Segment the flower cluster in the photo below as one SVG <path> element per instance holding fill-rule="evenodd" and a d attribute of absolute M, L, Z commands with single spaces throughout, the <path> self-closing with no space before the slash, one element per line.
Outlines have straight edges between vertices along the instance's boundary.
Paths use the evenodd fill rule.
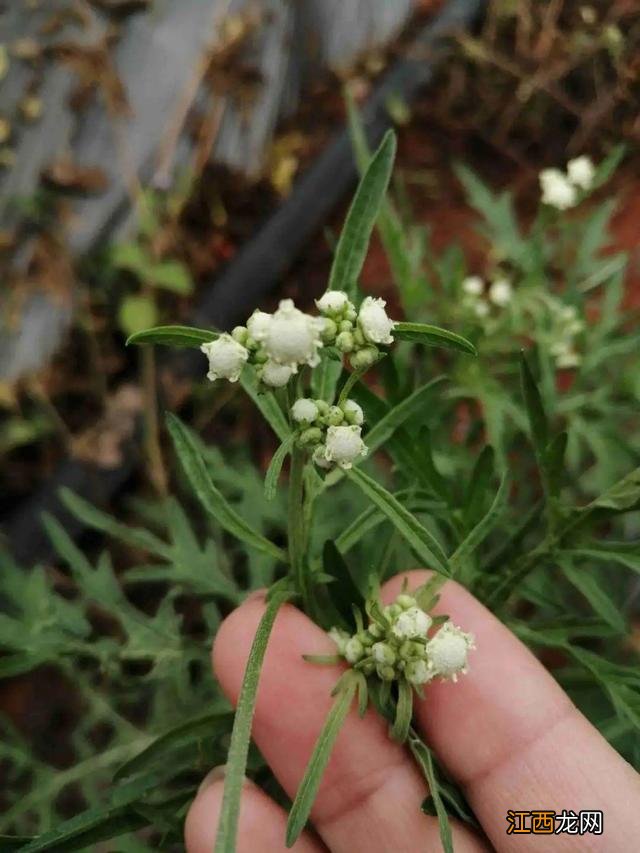
<path fill-rule="evenodd" d="M 539 176 L 540 185 L 542 190 L 542 202 L 559 210 L 566 210 L 575 206 L 580 201 L 580 192 L 587 192 L 592 188 L 595 176 L 595 168 L 590 158 L 583 155 L 568 162 L 566 173 L 556 168 L 544 169 Z"/>
<path fill-rule="evenodd" d="M 500 309 L 505 308 L 511 301 L 513 294 L 513 289 L 509 280 L 504 277 L 496 278 L 486 289 L 484 280 L 480 276 L 474 275 L 463 279 L 462 288 L 465 298 L 465 305 L 479 318 L 488 317 L 492 305 Z"/>
<path fill-rule="evenodd" d="M 433 631 L 441 617 L 435 619 L 419 606 L 418 600 L 404 591 L 396 599 L 394 603 L 383 608 L 372 608 L 371 620 L 366 630 L 363 625 L 352 637 L 341 629 L 334 628 L 328 633 L 336 645 L 339 653 L 350 665 L 368 675 L 376 674 L 382 680 L 387 682 L 403 679 L 418 690 L 425 684 L 437 677 L 456 681 L 458 675 L 467 673 L 468 651 L 475 648 L 473 636 L 463 631 L 447 619 Z"/>
<path fill-rule="evenodd" d="M 576 308 L 572 306 L 559 305 L 558 310 L 553 313 L 554 326 L 552 334 L 552 341 L 549 347 L 549 351 L 554 358 L 558 368 L 567 369 L 577 367 L 581 361 L 581 357 L 576 349 L 575 338 L 584 330 L 584 322 L 578 316 Z"/>
<path fill-rule="evenodd" d="M 362 439 L 361 434 L 364 417 L 362 409 L 355 401 L 348 399 L 336 405 L 330 405 L 325 401 L 306 398 L 299 398 L 291 408 L 291 417 L 297 428 L 297 442 L 311 452 L 313 462 L 321 468 L 328 469 L 336 465 L 344 469 L 350 469 L 357 457 L 366 455 L 367 448 Z"/>
<path fill-rule="evenodd" d="M 386 314 L 384 300 L 366 296 L 358 311 L 343 291 L 327 291 L 316 303 L 321 316 L 313 316 L 300 311 L 290 299 L 282 300 L 273 314 L 255 310 L 244 326 L 236 326 L 231 334 L 223 333 L 215 340 L 201 345 L 201 349 L 209 359 L 208 378 L 213 381 L 220 379 L 237 382 L 246 362 L 255 365 L 259 379 L 267 386 L 275 388 L 285 386 L 293 375 L 303 366 L 316 367 L 320 361 L 320 349 L 324 346 L 333 346 L 342 354 L 348 354 L 353 369 L 364 369 L 374 364 L 379 358 L 379 347 L 391 344 L 394 323 Z"/>

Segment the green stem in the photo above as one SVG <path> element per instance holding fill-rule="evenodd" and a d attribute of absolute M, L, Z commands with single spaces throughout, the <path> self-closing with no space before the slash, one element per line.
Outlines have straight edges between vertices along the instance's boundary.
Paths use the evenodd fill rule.
<path fill-rule="evenodd" d="M 309 604 L 308 578 L 305 569 L 305 538 L 304 497 L 304 452 L 299 448 L 294 446 L 291 456 L 289 491 L 288 538 L 290 569 L 297 591 L 301 596 L 306 609 Z"/>

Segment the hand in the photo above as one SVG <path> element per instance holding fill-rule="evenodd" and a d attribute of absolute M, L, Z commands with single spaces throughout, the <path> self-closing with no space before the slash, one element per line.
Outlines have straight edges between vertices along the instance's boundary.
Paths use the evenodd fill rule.
<path fill-rule="evenodd" d="M 500 851 L 599 851 L 627 853 L 637 849 L 640 836 L 640 777 L 603 739 L 530 652 L 470 594 L 452 581 L 444 586 L 438 609 L 475 634 L 477 650 L 470 655 L 470 672 L 456 683 L 434 682 L 426 688 L 426 700 L 415 704 L 415 717 L 428 743 L 464 790 L 486 834 L 484 839 L 459 822 L 453 822 L 454 849 L 460 853 L 493 849 Z M 354 709 L 346 720 L 325 773 L 311 817 L 318 837 L 307 831 L 292 849 L 308 853 L 329 849 L 338 853 L 397 853 L 441 850 L 437 819 L 421 813 L 420 806 L 427 793 L 425 782 L 406 750 L 388 738 L 387 726 L 371 708 L 361 720 Z M 341 667 L 319 667 L 303 661 L 302 654 L 335 653 L 335 648 L 324 632 L 293 606 L 285 605 L 276 619 L 262 672 L 252 735 L 285 791 L 293 798 L 332 701 L 330 695 Z M 226 694 L 236 702 L 250 645 L 264 607 L 264 598 L 251 597 L 222 624 L 213 651 L 214 670 Z M 257 787 L 248 781 L 242 799 L 237 850 L 254 853 L 284 851 L 286 813 Z M 602 810 L 604 834 L 565 835 L 507 834 L 507 810 Z M 185 828 L 187 853 L 212 853 L 222 797 L 223 779 L 216 773 L 204 783 L 190 810 Z M 383 599 L 390 602 L 401 591 L 401 575 L 384 586 Z M 410 591 L 425 581 L 426 572 L 410 572 L 408 576 Z"/>

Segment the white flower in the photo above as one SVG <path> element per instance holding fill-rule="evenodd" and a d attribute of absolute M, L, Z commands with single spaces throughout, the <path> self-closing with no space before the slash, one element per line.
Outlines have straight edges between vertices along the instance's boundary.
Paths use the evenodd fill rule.
<path fill-rule="evenodd" d="M 593 163 L 588 156 L 583 155 L 569 161 L 567 165 L 567 172 L 569 181 L 576 186 L 587 192 L 592 186 L 596 171 Z"/>
<path fill-rule="evenodd" d="M 247 321 L 247 329 L 251 337 L 258 342 L 262 342 L 266 336 L 272 319 L 272 315 L 257 309 L 256 309 Z"/>
<path fill-rule="evenodd" d="M 472 635 L 464 632 L 448 620 L 426 645 L 426 651 L 435 674 L 445 677 L 451 677 L 455 682 L 458 674 L 466 672 L 468 650 L 474 647 Z"/>
<path fill-rule="evenodd" d="M 542 171 L 539 176 L 540 184 L 542 191 L 542 202 L 560 210 L 565 210 L 574 206 L 577 202 L 577 195 L 575 187 L 569 180 L 564 173 L 557 169 L 551 168 Z"/>
<path fill-rule="evenodd" d="M 347 306 L 349 302 L 348 296 L 345 292 L 336 290 L 329 290 L 319 299 L 314 301 L 321 314 L 336 315 L 341 314 Z"/>
<path fill-rule="evenodd" d="M 578 367 L 581 361 L 580 355 L 568 345 L 563 352 L 557 354 L 556 359 L 556 366 L 562 369 L 568 369 Z"/>
<path fill-rule="evenodd" d="M 474 275 L 475 276 L 470 276 L 464 279 L 462 283 L 462 288 L 463 292 L 471 296 L 478 296 L 482 294 L 484 289 L 484 284 L 481 277 Z"/>
<path fill-rule="evenodd" d="M 391 334 L 395 324 L 388 316 L 385 310 L 386 301 L 382 299 L 369 296 L 365 298 L 359 310 L 358 321 L 363 334 L 367 340 L 375 344 L 389 344 L 393 343 L 393 338 Z"/>
<path fill-rule="evenodd" d="M 433 673 L 429 668 L 427 662 L 423 660 L 416 660 L 408 663 L 404 671 L 406 679 L 413 685 L 421 685 L 426 683 L 433 677 Z"/>
<path fill-rule="evenodd" d="M 371 653 L 376 664 L 392 666 L 395 662 L 397 656 L 391 646 L 383 642 L 373 643 L 371 649 Z"/>
<path fill-rule="evenodd" d="M 413 639 L 421 637 L 426 637 L 428 630 L 432 623 L 431 617 L 417 606 L 413 606 L 401 613 L 395 620 L 391 629 L 392 634 L 399 639 Z"/>
<path fill-rule="evenodd" d="M 305 422 L 310 423 L 314 422 L 319 415 L 319 411 L 317 405 L 313 400 L 306 398 L 300 398 L 292 405 L 291 413 L 293 420 L 299 423 Z"/>
<path fill-rule="evenodd" d="M 342 404 L 342 409 L 348 422 L 354 425 L 361 426 L 364 421 L 364 414 L 362 408 L 354 400 L 348 399 Z"/>
<path fill-rule="evenodd" d="M 200 349 L 209 358 L 209 371 L 206 378 L 214 381 L 220 378 L 227 379 L 231 382 L 236 382 L 239 378 L 243 367 L 249 356 L 248 350 L 225 332 L 214 341 L 202 344 Z"/>
<path fill-rule="evenodd" d="M 349 639 L 345 644 L 344 655 L 347 661 L 352 664 L 356 663 L 360 660 L 364 653 L 364 648 L 360 640 L 354 636 Z"/>
<path fill-rule="evenodd" d="M 330 426 L 327 431 L 325 455 L 326 460 L 337 464 L 344 469 L 349 469 L 358 456 L 366 456 L 367 449 L 361 437 L 361 427 L 354 425 L 342 426 Z"/>
<path fill-rule="evenodd" d="M 271 387 L 281 387 L 285 386 L 295 371 L 290 365 L 279 364 L 272 361 L 267 361 L 263 366 L 260 375 L 262 382 Z"/>
<path fill-rule="evenodd" d="M 261 341 L 270 359 L 279 364 L 291 366 L 296 373 L 298 364 L 307 364 L 312 367 L 317 365 L 319 361 L 318 349 L 322 346 L 321 333 L 324 327 L 324 320 L 306 314 L 295 308 L 293 300 L 287 299 L 281 301 L 278 309 L 272 316 Z"/>
<path fill-rule="evenodd" d="M 489 305 L 484 301 L 477 301 L 473 306 L 474 313 L 480 318 L 486 317 L 489 313 Z"/>
<path fill-rule="evenodd" d="M 507 279 L 497 279 L 491 286 L 489 290 L 489 299 L 497 306 L 504 307 L 511 301 L 512 295 L 512 287 L 510 283 Z"/>

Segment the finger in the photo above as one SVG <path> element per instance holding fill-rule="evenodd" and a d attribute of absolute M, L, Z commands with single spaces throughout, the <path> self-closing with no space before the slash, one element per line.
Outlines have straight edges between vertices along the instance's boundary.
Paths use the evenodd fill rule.
<path fill-rule="evenodd" d="M 286 824 L 286 813 L 258 787 L 247 780 L 242 793 L 236 853 L 275 853 L 287 851 L 284 841 Z M 222 776 L 215 776 L 208 783 L 206 779 L 191 806 L 185 822 L 185 844 L 187 853 L 213 853 L 222 803 L 223 781 Z M 324 846 L 305 832 L 300 837 L 292 849 L 300 853 L 322 853 Z"/>
<path fill-rule="evenodd" d="M 443 587 L 437 611 L 449 614 L 454 622 L 475 635 L 477 650 L 470 655 L 470 673 L 457 682 L 434 682 L 427 687 L 425 701 L 417 704 L 416 715 L 429 740 L 443 762 L 464 788 L 491 841 L 501 850 L 540 850 L 540 839 L 535 835 L 506 835 L 508 809 L 602 810 L 604 814 L 604 836 L 581 836 L 581 850 L 635 850 L 640 832 L 640 778 L 578 711 L 558 684 L 522 643 L 464 588 L 451 581 Z M 545 850 L 576 850 L 575 836 L 557 835 L 545 839 Z M 392 600 L 402 587 L 402 577 L 395 577 L 384 589 L 385 600 Z M 418 586 L 430 575 L 424 572 L 408 573 L 410 590 Z"/>
<path fill-rule="evenodd" d="M 404 851 L 418 848 L 439 849 L 437 820 L 421 813 L 420 806 L 426 794 L 425 783 L 401 746 L 389 740 L 386 725 L 374 712 L 368 712 L 362 720 L 353 709 L 345 722 L 324 775 L 312 813 L 315 826 L 332 851 Z M 341 667 L 321 667 L 305 662 L 301 655 L 334 653 L 335 648 L 324 632 L 293 606 L 285 605 L 277 617 L 269 643 L 260 679 L 253 733 L 260 750 L 289 795 L 294 796 L 332 702 L 330 693 L 342 671 Z M 224 622 L 218 633 L 214 648 L 214 667 L 225 693 L 236 702 L 249 649 L 264 607 L 263 600 L 249 599 Z M 456 831 L 456 851 L 478 851 L 479 845 L 466 829 L 457 827 Z"/>

